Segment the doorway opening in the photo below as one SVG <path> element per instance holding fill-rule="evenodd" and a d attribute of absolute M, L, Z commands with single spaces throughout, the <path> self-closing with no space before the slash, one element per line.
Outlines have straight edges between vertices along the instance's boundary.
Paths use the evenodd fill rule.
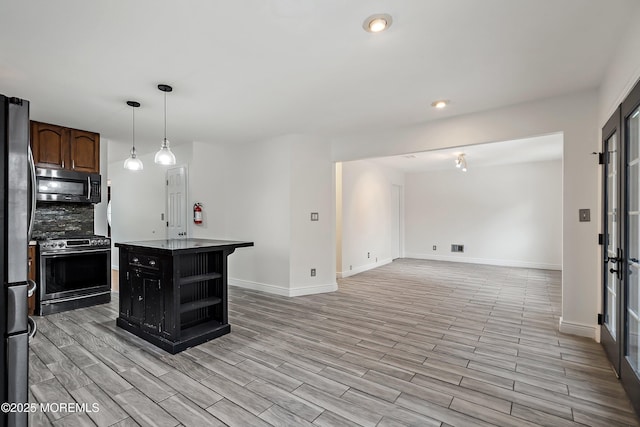
<path fill-rule="evenodd" d="M 563 154 L 563 133 L 555 133 L 530 138 L 437 150 L 380 158 L 343 162 L 336 166 L 336 193 L 337 277 L 342 278 L 383 265 L 397 258 L 411 258 L 562 271 Z"/>

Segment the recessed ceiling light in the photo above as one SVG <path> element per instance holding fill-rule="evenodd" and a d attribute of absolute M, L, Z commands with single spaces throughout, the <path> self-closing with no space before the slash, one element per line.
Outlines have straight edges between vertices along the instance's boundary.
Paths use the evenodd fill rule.
<path fill-rule="evenodd" d="M 377 14 L 368 17 L 363 23 L 363 28 L 368 32 L 376 33 L 381 32 L 385 30 L 390 27 L 392 23 L 392 19 L 390 15 L 386 14 Z"/>
<path fill-rule="evenodd" d="M 441 109 L 445 108 L 448 105 L 449 101 L 447 100 L 439 100 L 432 102 L 432 104 L 431 105 L 436 108 Z"/>

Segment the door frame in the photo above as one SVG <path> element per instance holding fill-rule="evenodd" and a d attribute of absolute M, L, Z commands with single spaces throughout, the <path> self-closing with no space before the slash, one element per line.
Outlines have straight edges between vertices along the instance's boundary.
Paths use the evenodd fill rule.
<path fill-rule="evenodd" d="M 603 166 L 602 181 L 602 229 L 603 233 L 602 246 L 602 312 L 605 317 L 608 312 L 608 284 L 611 265 L 608 252 L 609 240 L 613 238 L 608 234 L 609 190 L 608 184 L 610 153 L 608 143 L 611 137 L 616 136 L 616 149 L 618 153 L 615 159 L 616 176 L 617 208 L 618 212 L 617 217 L 618 226 L 616 230 L 617 252 L 619 258 L 620 250 L 624 246 L 622 221 L 625 212 L 623 204 L 624 194 L 622 190 L 622 181 L 624 160 L 622 155 L 623 139 L 620 127 L 620 108 L 618 108 L 602 129 L 602 157 L 601 162 Z M 622 276 L 617 274 L 617 299 L 615 308 L 617 315 L 615 321 L 616 337 L 612 336 L 606 326 L 606 318 L 602 318 L 600 329 L 600 341 L 617 376 L 619 377 L 621 358 L 621 346 L 620 342 L 621 336 L 622 316 L 620 302 L 622 286 Z M 623 263 L 617 263 L 618 269 Z"/>

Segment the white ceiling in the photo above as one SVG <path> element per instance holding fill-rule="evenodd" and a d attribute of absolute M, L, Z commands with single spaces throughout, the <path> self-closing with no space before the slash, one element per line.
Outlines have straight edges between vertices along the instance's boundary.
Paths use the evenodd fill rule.
<path fill-rule="evenodd" d="M 368 129 L 389 129 L 599 86 L 608 61 L 640 3 L 635 0 L 236 0 L 120 0 L 98 1 L 74 0 L 0 0 L 0 93 L 30 99 L 32 119 L 101 132 L 104 138 L 126 142 L 131 139 L 131 112 L 124 102 L 130 99 L 143 103 L 136 113 L 138 151 L 154 151 L 162 137 L 162 93 L 155 88 L 159 82 L 175 86 L 168 96 L 168 136 L 173 145 L 194 141 L 215 142 L 253 141 L 288 133 L 331 135 Z M 371 34 L 361 29 L 364 19 L 375 12 L 393 15 L 393 25 L 385 33 Z M 431 108 L 432 100 L 451 99 L 450 107 L 442 111 Z"/>
<path fill-rule="evenodd" d="M 487 143 L 455 148 L 429 151 L 380 158 L 368 159 L 378 164 L 406 172 L 419 172 L 437 170 L 454 170 L 458 155 L 464 154 L 469 170 L 486 167 L 531 162 L 561 160 L 563 156 L 563 137 L 561 133 L 501 142 Z"/>

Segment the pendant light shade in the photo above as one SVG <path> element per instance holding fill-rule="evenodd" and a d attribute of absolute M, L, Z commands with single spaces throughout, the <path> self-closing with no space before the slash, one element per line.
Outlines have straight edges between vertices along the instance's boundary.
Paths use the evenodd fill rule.
<path fill-rule="evenodd" d="M 171 151 L 169 147 L 169 142 L 166 136 L 166 93 L 172 91 L 172 87 L 168 85 L 164 84 L 158 85 L 158 89 L 164 92 L 164 138 L 160 150 L 155 154 L 154 161 L 156 164 L 165 165 L 176 165 L 176 160 L 175 156 Z"/>
<path fill-rule="evenodd" d="M 458 168 L 465 172 L 467 171 L 467 164 L 464 152 L 463 154 L 459 154 L 457 158 L 455 164 L 457 169 Z"/>
<path fill-rule="evenodd" d="M 132 106 L 132 148 L 130 152 L 130 157 L 127 158 L 124 163 L 124 168 L 128 170 L 134 171 L 138 171 L 143 169 L 143 164 L 141 160 L 136 156 L 135 141 L 135 108 L 140 107 L 140 103 L 135 101 L 127 101 L 127 105 Z"/>

